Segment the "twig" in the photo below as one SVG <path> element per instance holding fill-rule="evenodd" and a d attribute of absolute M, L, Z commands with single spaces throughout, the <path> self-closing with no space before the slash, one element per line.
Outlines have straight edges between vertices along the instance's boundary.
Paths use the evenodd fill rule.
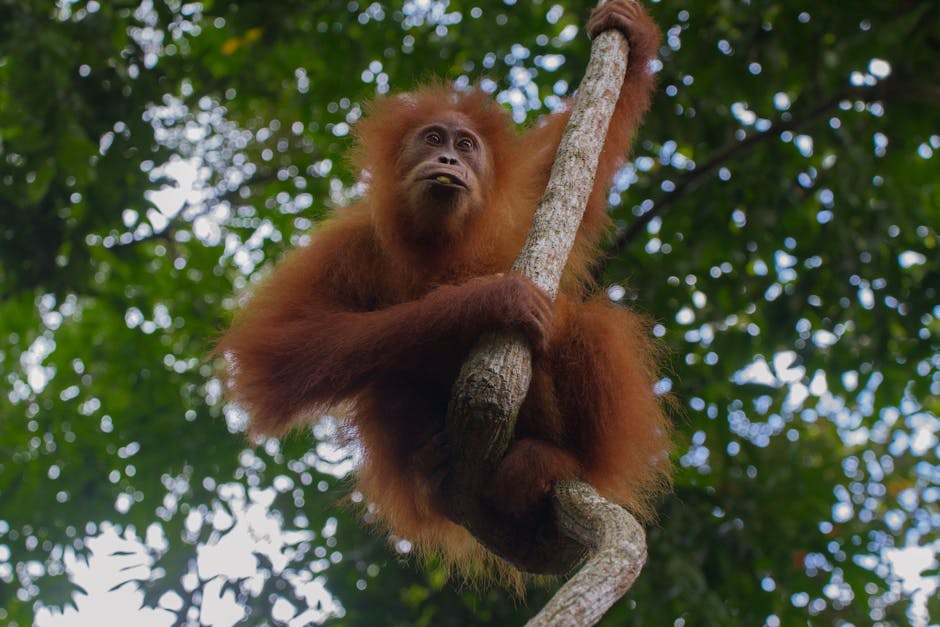
<path fill-rule="evenodd" d="M 638 217 L 626 228 L 622 230 L 607 248 L 608 255 L 613 254 L 634 240 L 637 235 L 656 217 L 660 215 L 671 205 L 691 191 L 702 179 L 711 174 L 724 164 L 754 146 L 779 136 L 783 132 L 799 129 L 815 121 L 838 106 L 847 97 L 843 94 L 839 94 L 812 109 L 799 119 L 778 120 L 765 130 L 750 134 L 743 139 L 729 144 L 720 149 L 702 164 L 679 178 L 672 190 L 662 195 L 647 212 Z"/>

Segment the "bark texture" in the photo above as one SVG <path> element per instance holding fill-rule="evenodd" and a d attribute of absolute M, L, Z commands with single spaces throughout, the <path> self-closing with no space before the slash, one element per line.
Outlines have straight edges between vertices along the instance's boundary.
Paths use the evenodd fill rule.
<path fill-rule="evenodd" d="M 536 616 L 527 623 L 527 627 L 572 626 L 594 625 L 602 618 L 607 609 L 632 587 L 646 561 L 647 551 L 644 530 L 632 515 L 624 509 L 600 497 L 592 487 L 582 482 L 561 482 L 555 487 L 554 498 L 558 525 L 565 534 L 575 539 L 590 549 L 590 557 L 577 573 L 565 584 Z"/>
<path fill-rule="evenodd" d="M 523 571 L 556 574 L 571 572 L 590 553 L 594 553 L 582 570 L 567 583 L 531 624 L 536 625 L 593 625 L 632 584 L 646 559 L 645 537 L 639 523 L 623 509 L 602 499 L 589 485 L 575 482 L 559 483 L 555 490 L 556 520 L 531 538 L 524 538 L 514 531 L 512 522 L 496 515 L 479 500 L 487 475 L 504 456 L 531 378 L 531 354 L 522 337 L 509 332 L 484 336 L 467 359 L 454 386 L 446 423 L 448 441 L 454 443 L 452 472 L 447 491 L 452 518 L 469 529 L 482 544 Z M 629 52 L 626 39 L 620 32 L 607 31 L 594 38 L 590 60 L 544 194 L 539 203 L 529 237 L 513 267 L 554 297 L 589 195 L 609 122 L 622 85 Z"/>

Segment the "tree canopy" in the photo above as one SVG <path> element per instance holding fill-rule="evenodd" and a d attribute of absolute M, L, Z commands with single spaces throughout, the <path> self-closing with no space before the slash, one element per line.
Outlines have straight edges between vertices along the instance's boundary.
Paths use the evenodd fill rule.
<path fill-rule="evenodd" d="M 523 605 L 499 589 L 458 586 L 438 566 L 416 567 L 406 540 L 371 533 L 359 509 L 343 502 L 356 453 L 330 444 L 335 425 L 326 418 L 309 432 L 250 448 L 244 437 L 244 415 L 223 403 L 208 352 L 247 289 L 328 212 L 362 193 L 362 181 L 346 160 L 351 130 L 370 98 L 439 78 L 491 91 L 521 126 L 558 107 L 578 86 L 590 48 L 581 28 L 593 3 L 537 0 L 365 1 L 0 0 L 0 502 L 0 622 L 59 624 L 99 595 L 127 594 L 155 624 L 246 618 L 248 622 L 416 625 L 519 624 L 539 607 L 557 581 L 534 586 Z M 602 624 L 925 624 L 940 613 L 936 594 L 940 484 L 940 253 L 940 6 L 932 0 L 835 3 L 676 0 L 646 3 L 665 33 L 657 97 L 609 199 L 616 228 L 597 273 L 613 297 L 652 315 L 670 358 L 660 386 L 676 398 L 677 481 L 648 534 L 649 562 L 634 587 Z M 118 564 L 109 587 L 90 591 L 81 576 L 87 557 L 91 564 Z M 896 554 L 921 555 L 922 578 L 899 578 Z"/>

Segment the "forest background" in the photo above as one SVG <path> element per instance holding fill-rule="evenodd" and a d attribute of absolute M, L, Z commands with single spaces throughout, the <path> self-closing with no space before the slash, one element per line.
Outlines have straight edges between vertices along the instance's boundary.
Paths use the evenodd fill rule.
<path fill-rule="evenodd" d="M 360 1 L 0 0 L 0 583 L 0 622 L 18 625 L 232 623 L 371 625 L 521 624 L 551 594 L 551 586 L 533 588 L 523 605 L 497 589 L 456 587 L 440 568 L 415 568 L 406 540 L 377 536 L 343 500 L 356 453 L 329 443 L 336 425 L 326 418 L 307 433 L 251 449 L 244 438 L 244 415 L 223 403 L 208 352 L 245 291 L 329 212 L 363 192 L 344 157 L 365 101 L 436 77 L 490 90 L 521 126 L 558 107 L 577 87 L 590 49 L 582 28 L 592 3 L 560 0 Z M 940 6 L 933 0 L 832 2 L 676 0 L 646 3 L 665 33 L 656 100 L 609 198 L 617 229 L 608 245 L 602 281 L 611 296 L 651 315 L 671 357 L 660 386 L 678 399 L 675 491 L 661 502 L 659 523 L 649 530 L 650 561 L 634 588 L 605 618 L 606 625 L 930 624 L 938 622 L 940 342 Z"/>

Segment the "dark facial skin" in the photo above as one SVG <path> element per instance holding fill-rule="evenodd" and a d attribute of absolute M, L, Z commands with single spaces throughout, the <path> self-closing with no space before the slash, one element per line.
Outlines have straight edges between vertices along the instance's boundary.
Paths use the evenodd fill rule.
<path fill-rule="evenodd" d="M 417 223 L 426 229 L 440 233 L 453 232 L 461 226 L 467 216 L 485 205 L 484 182 L 489 178 L 490 166 L 487 150 L 481 139 L 469 126 L 464 117 L 455 113 L 441 116 L 416 129 L 406 140 L 400 162 L 404 195 Z"/>

